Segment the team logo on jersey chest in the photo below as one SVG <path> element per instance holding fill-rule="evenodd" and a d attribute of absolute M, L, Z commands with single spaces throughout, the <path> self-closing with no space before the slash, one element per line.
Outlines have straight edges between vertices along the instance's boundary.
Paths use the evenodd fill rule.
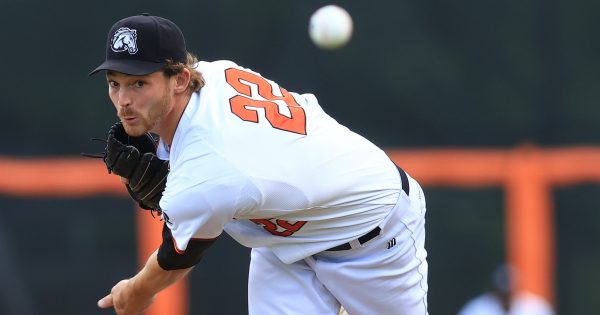
<path fill-rule="evenodd" d="M 131 29 L 126 27 L 122 27 L 117 30 L 113 36 L 111 43 L 111 49 L 115 52 L 121 52 L 126 51 L 130 54 L 134 54 L 138 52 L 137 41 L 137 32 L 135 29 Z"/>

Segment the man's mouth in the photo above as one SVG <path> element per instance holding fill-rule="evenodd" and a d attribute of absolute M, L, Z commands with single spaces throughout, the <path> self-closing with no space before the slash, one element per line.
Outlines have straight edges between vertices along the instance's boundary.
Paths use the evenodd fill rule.
<path fill-rule="evenodd" d="M 135 116 L 126 116 L 122 118 L 122 121 L 126 123 L 130 123 L 128 124 L 134 123 L 137 119 L 137 117 Z"/>

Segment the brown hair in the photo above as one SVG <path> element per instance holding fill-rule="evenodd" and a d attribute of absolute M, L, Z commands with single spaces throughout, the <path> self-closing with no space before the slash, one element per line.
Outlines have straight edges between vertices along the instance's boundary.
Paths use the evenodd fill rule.
<path fill-rule="evenodd" d="M 201 73 L 194 68 L 195 65 L 198 61 L 197 57 L 191 53 L 187 52 L 187 60 L 185 64 L 180 62 L 174 62 L 171 60 L 167 60 L 167 64 L 162 70 L 163 74 L 168 78 L 178 74 L 186 67 L 190 72 L 190 82 L 188 86 L 188 90 L 189 94 L 191 94 L 198 91 L 204 86 L 205 82 L 203 77 Z"/>

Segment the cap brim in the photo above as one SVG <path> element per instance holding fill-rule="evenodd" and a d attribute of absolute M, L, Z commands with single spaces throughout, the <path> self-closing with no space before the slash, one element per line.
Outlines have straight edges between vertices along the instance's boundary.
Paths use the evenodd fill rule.
<path fill-rule="evenodd" d="M 167 63 L 159 63 L 144 61 L 119 59 L 121 60 L 107 60 L 88 74 L 90 76 L 100 71 L 105 70 L 109 70 L 118 72 L 130 75 L 146 75 L 157 71 L 164 67 Z"/>

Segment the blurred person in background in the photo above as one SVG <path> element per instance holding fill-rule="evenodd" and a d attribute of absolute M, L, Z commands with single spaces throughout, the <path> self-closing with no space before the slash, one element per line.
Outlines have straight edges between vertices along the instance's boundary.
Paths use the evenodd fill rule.
<path fill-rule="evenodd" d="M 489 292 L 486 292 L 468 301 L 459 312 L 458 315 L 553 315 L 555 314 L 550 304 L 541 297 L 535 294 L 525 291 L 515 292 L 516 284 L 518 280 L 518 274 L 515 268 L 508 265 L 500 265 L 491 273 L 491 288 Z"/>

